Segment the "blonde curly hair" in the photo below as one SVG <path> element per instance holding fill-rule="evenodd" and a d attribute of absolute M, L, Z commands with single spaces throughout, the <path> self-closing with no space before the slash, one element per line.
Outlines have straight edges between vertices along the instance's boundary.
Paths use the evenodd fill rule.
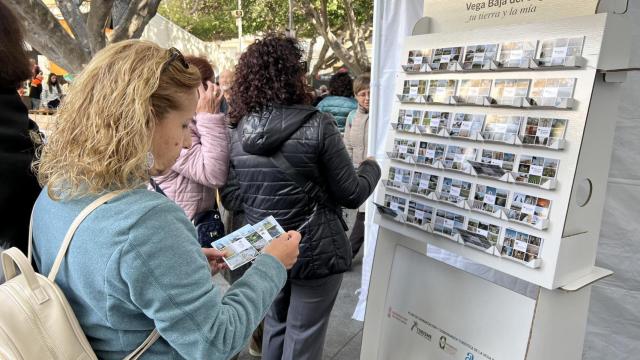
<path fill-rule="evenodd" d="M 164 69 L 166 63 L 171 57 L 171 53 L 151 42 L 138 40 L 129 40 L 110 45 L 99 52 L 75 80 L 59 111 L 56 125 L 38 161 L 34 164 L 41 184 L 48 187 L 48 194 L 52 199 L 71 198 L 113 190 L 126 190 L 136 188 L 149 181 L 148 155 L 156 122 L 162 120 L 167 113 L 180 107 L 178 97 L 198 87 L 201 76 L 195 67 L 184 68 L 180 61 L 173 61 Z"/>

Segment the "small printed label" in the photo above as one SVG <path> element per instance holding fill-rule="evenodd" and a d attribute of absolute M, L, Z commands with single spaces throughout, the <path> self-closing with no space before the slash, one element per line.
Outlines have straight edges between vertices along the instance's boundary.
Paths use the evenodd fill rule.
<path fill-rule="evenodd" d="M 451 56 L 449 55 L 442 55 L 440 61 L 442 63 L 446 63 L 450 62 L 451 58 Z"/>
<path fill-rule="evenodd" d="M 445 219 L 444 220 L 444 226 L 448 228 L 453 228 L 454 226 L 454 222 L 453 220 Z"/>
<path fill-rule="evenodd" d="M 472 122 L 468 122 L 466 121 L 462 123 L 460 129 L 463 130 L 470 130 L 472 126 Z"/>
<path fill-rule="evenodd" d="M 536 136 L 541 137 L 549 137 L 551 133 L 551 128 L 549 127 L 538 127 L 536 132 Z"/>
<path fill-rule="evenodd" d="M 414 57 L 414 64 L 421 64 L 423 60 L 423 57 Z"/>
<path fill-rule="evenodd" d="M 475 87 L 470 87 L 472 88 L 468 88 L 467 93 L 468 96 L 473 97 L 478 96 L 479 92 L 479 88 Z"/>
<path fill-rule="evenodd" d="M 440 123 L 440 119 L 438 118 L 433 118 L 435 119 L 431 119 L 430 124 L 430 126 L 435 127 L 439 127 Z"/>
<path fill-rule="evenodd" d="M 404 145 L 399 145 L 398 147 L 398 151 L 401 153 L 407 153 L 408 149 L 408 146 Z"/>
<path fill-rule="evenodd" d="M 484 237 L 487 237 L 489 233 L 487 230 L 479 229 L 477 229 L 477 234 L 478 234 Z"/>
<path fill-rule="evenodd" d="M 496 196 L 494 195 L 490 195 L 486 194 L 484 197 L 484 203 L 491 204 L 495 204 L 496 198 Z"/>
<path fill-rule="evenodd" d="M 450 195 L 454 196 L 455 197 L 459 197 L 461 192 L 461 189 L 457 187 L 451 187 L 450 190 Z"/>
<path fill-rule="evenodd" d="M 397 182 L 402 182 L 403 178 L 402 172 L 400 170 L 396 170 L 394 177 L 394 181 Z"/>
<path fill-rule="evenodd" d="M 431 159 L 435 158 L 435 150 L 427 150 L 425 155 L 427 158 L 431 158 Z"/>
<path fill-rule="evenodd" d="M 436 97 L 443 97 L 447 95 L 447 88 L 445 87 L 438 87 L 436 90 Z"/>
<path fill-rule="evenodd" d="M 394 202 L 390 203 L 390 208 L 395 211 L 398 211 L 399 207 L 399 204 Z"/>
<path fill-rule="evenodd" d="M 425 189 L 429 188 L 430 182 L 428 179 L 421 179 L 419 183 L 419 188 Z"/>
<path fill-rule="evenodd" d="M 551 87 L 553 88 L 544 88 L 543 95 L 543 97 L 548 98 L 557 98 L 558 96 L 559 89 L 555 87 Z"/>
<path fill-rule="evenodd" d="M 523 56 L 523 50 L 512 50 L 510 53 L 509 61 L 510 60 L 518 60 L 522 58 Z"/>
<path fill-rule="evenodd" d="M 410 93 L 408 94 L 413 95 L 417 95 L 418 93 L 418 87 L 416 86 L 417 87 L 411 87 L 410 89 Z"/>
<path fill-rule="evenodd" d="M 484 61 L 484 56 L 486 55 L 482 52 L 478 53 L 475 53 L 473 57 L 473 62 L 476 63 L 480 63 Z"/>
<path fill-rule="evenodd" d="M 506 87 L 508 88 L 504 88 L 503 91 L 502 96 L 505 97 L 515 97 L 516 93 L 516 88 L 514 87 Z"/>
<path fill-rule="evenodd" d="M 415 213 L 415 217 L 420 219 L 424 219 L 425 213 L 422 211 L 416 210 Z"/>
<path fill-rule="evenodd" d="M 527 243 L 525 242 L 520 241 L 516 240 L 514 245 L 514 249 L 522 252 L 526 252 L 527 250 Z"/>
<path fill-rule="evenodd" d="M 567 56 L 568 48 L 566 47 L 557 47 L 553 49 L 552 56 L 554 58 L 562 58 Z"/>
<path fill-rule="evenodd" d="M 493 159 L 491 159 L 491 164 L 493 165 L 497 165 L 501 167 L 502 167 L 503 163 L 503 160 Z"/>
<path fill-rule="evenodd" d="M 458 162 L 461 163 L 465 161 L 465 155 L 463 154 L 455 154 L 454 157 L 454 162 Z"/>
<path fill-rule="evenodd" d="M 532 175 L 538 176 L 542 176 L 543 172 L 543 168 L 542 166 L 532 165 L 530 167 L 530 172 L 528 172 Z"/>
<path fill-rule="evenodd" d="M 521 212 L 525 214 L 532 215 L 534 214 L 535 210 L 535 205 L 527 204 L 522 204 L 522 207 Z"/>
<path fill-rule="evenodd" d="M 407 114 L 406 116 L 405 114 L 404 120 L 404 124 L 411 124 L 413 120 L 413 116 L 411 114 Z"/>
<path fill-rule="evenodd" d="M 494 126 L 496 134 L 497 133 L 506 133 L 508 126 L 507 124 L 495 124 Z"/>

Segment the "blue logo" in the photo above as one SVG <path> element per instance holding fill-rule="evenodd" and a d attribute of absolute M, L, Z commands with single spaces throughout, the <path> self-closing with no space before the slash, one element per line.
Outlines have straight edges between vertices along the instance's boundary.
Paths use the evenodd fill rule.
<path fill-rule="evenodd" d="M 472 360 L 474 359 L 474 355 L 471 353 L 467 353 L 465 360 Z"/>

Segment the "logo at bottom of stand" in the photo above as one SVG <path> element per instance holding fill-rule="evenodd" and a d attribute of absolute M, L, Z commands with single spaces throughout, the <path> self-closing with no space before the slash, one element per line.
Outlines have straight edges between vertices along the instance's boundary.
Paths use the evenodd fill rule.
<path fill-rule="evenodd" d="M 447 337 L 443 335 L 443 336 L 440 337 L 439 342 L 439 347 L 445 352 L 451 355 L 453 355 L 457 353 L 457 348 L 447 343 Z"/>

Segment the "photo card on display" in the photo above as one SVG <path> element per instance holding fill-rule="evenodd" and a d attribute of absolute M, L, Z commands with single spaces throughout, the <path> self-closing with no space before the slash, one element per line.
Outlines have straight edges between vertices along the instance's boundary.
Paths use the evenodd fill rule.
<path fill-rule="evenodd" d="M 508 68 L 527 68 L 529 65 L 531 60 L 536 57 L 537 41 L 521 41 L 519 42 L 506 42 L 501 44 L 499 59 L 501 66 Z"/>
<path fill-rule="evenodd" d="M 491 91 L 491 97 L 496 105 L 506 106 L 521 107 L 526 103 L 531 81 L 530 79 L 495 79 Z"/>
<path fill-rule="evenodd" d="M 526 183 L 541 186 L 546 184 L 556 179 L 559 164 L 559 160 L 550 158 L 546 158 L 538 156 L 521 155 L 517 171 L 514 175 L 516 182 Z"/>
<path fill-rule="evenodd" d="M 583 35 L 582 37 L 564 38 L 553 39 L 541 41 L 541 43 L 537 58 L 539 66 L 566 66 L 568 58 L 582 55 L 583 47 L 585 38 Z"/>
<path fill-rule="evenodd" d="M 549 216 L 551 201 L 547 199 L 517 192 L 513 194 L 511 205 L 507 213 L 508 219 L 528 224 L 538 228 L 544 228 Z"/>
<path fill-rule="evenodd" d="M 465 80 L 461 80 L 460 85 L 458 92 L 457 97 L 462 103 L 480 105 L 484 105 L 485 101 L 491 94 L 492 79 L 465 79 Z"/>
<path fill-rule="evenodd" d="M 486 118 L 484 130 L 481 134 L 484 140 L 499 142 L 504 142 L 510 144 L 515 144 L 521 125 L 524 122 L 525 116 L 514 116 L 490 115 Z"/>
<path fill-rule="evenodd" d="M 449 48 L 442 48 L 434 49 L 431 63 L 431 67 L 433 70 L 444 71 L 455 71 L 460 65 L 463 49 L 462 47 L 451 47 Z"/>
<path fill-rule="evenodd" d="M 486 66 L 490 65 L 491 61 L 497 61 L 497 57 L 499 46 L 499 44 L 486 44 L 482 45 L 477 45 L 467 46 L 465 49 L 465 54 L 463 63 L 462 68 L 465 70 L 482 69 Z"/>
<path fill-rule="evenodd" d="M 438 233 L 445 236 L 452 237 L 458 234 L 460 229 L 464 230 L 465 228 L 464 224 L 466 220 L 465 216 L 457 213 L 441 209 L 437 209 L 436 214 L 434 220 L 433 232 Z"/>
<path fill-rule="evenodd" d="M 429 102 L 434 103 L 449 104 L 451 98 L 456 94 L 456 90 L 458 82 L 458 80 L 430 80 L 429 85 L 428 96 Z"/>
<path fill-rule="evenodd" d="M 516 155 L 513 153 L 507 153 L 498 151 L 494 151 L 489 149 L 482 149 L 481 155 L 480 162 L 484 164 L 499 165 L 504 171 L 510 172 L 514 170 L 515 163 L 515 159 Z"/>
<path fill-rule="evenodd" d="M 406 66 L 403 67 L 405 71 L 415 72 L 419 72 L 424 71 L 424 65 L 429 65 L 431 58 L 431 49 L 419 49 L 417 50 L 410 50 L 408 56 Z"/>
<path fill-rule="evenodd" d="M 465 172 L 469 172 L 471 167 L 468 161 L 474 161 L 477 155 L 477 149 L 470 147 L 464 147 L 453 145 L 447 147 L 446 154 L 443 163 L 444 168 L 448 169 L 461 171 Z"/>
<path fill-rule="evenodd" d="M 396 131 L 402 132 L 415 133 L 423 115 L 423 111 L 419 110 L 404 109 L 400 109 L 397 121 L 398 122 L 392 125 Z"/>
<path fill-rule="evenodd" d="M 545 146 L 559 149 L 564 141 L 567 124 L 567 119 L 544 118 L 534 117 L 528 117 L 526 120 L 526 125 L 522 127 L 521 135 L 520 136 L 523 144 L 528 145 Z"/>
<path fill-rule="evenodd" d="M 385 194 L 384 206 L 398 213 L 403 215 L 405 212 L 407 204 L 407 200 L 405 197 L 392 195 L 388 194 Z"/>
<path fill-rule="evenodd" d="M 436 192 L 438 187 L 440 177 L 437 175 L 430 174 L 426 172 L 416 170 L 413 172 L 413 176 L 411 181 L 410 192 L 416 194 L 424 196 L 428 196 L 431 194 Z"/>
<path fill-rule="evenodd" d="M 400 167 L 394 166 L 389 166 L 388 177 L 385 183 L 385 187 L 397 189 L 401 191 L 404 191 L 409 188 L 411 181 L 411 175 L 412 171 L 408 169 Z"/>
<path fill-rule="evenodd" d="M 407 223 L 421 227 L 426 225 L 431 224 L 433 217 L 435 209 L 434 207 L 412 200 L 409 203 L 408 212 L 406 220 Z"/>
<path fill-rule="evenodd" d="M 449 131 L 449 136 L 454 137 L 468 138 L 475 139 L 476 135 L 480 134 L 483 128 L 486 114 L 480 114 L 456 113 L 453 121 L 451 121 L 448 131 Z"/>
<path fill-rule="evenodd" d="M 555 78 L 551 79 L 534 79 L 529 96 L 533 102 L 533 105 L 539 106 L 562 107 L 565 102 L 572 100 L 576 82 L 576 78 Z"/>
<path fill-rule="evenodd" d="M 394 138 L 394 147 L 391 155 L 389 156 L 393 159 L 399 160 L 407 162 L 413 162 L 416 149 L 416 141 L 414 140 L 399 138 Z"/>
<path fill-rule="evenodd" d="M 509 228 L 506 228 L 505 233 L 500 252 L 502 256 L 527 263 L 531 261 L 539 258 L 540 251 L 543 244 L 543 239 L 532 235 Z"/>
<path fill-rule="evenodd" d="M 419 132 L 423 134 L 436 135 L 440 134 L 441 131 L 446 130 L 449 126 L 451 118 L 451 113 L 447 112 L 425 111 L 421 123 L 418 127 Z"/>
<path fill-rule="evenodd" d="M 438 199 L 442 201 L 450 202 L 456 204 L 469 199 L 470 193 L 473 185 L 469 182 L 454 178 L 444 177 L 441 191 L 439 194 Z"/>
<path fill-rule="evenodd" d="M 434 142 L 420 141 L 418 149 L 418 153 L 416 159 L 416 163 L 419 164 L 431 166 L 435 166 L 439 162 L 443 162 L 446 149 L 446 145 Z"/>
<path fill-rule="evenodd" d="M 460 230 L 459 232 L 462 239 L 466 245 L 470 245 L 484 250 L 489 249 L 492 247 L 496 247 L 500 237 L 501 227 L 491 223 L 481 221 L 473 218 L 469 218 L 466 230 Z"/>
<path fill-rule="evenodd" d="M 506 206 L 509 195 L 509 191 L 508 190 L 486 185 L 477 184 L 472 205 L 473 210 L 485 212 L 495 216 L 496 215 L 502 215 L 498 212 L 506 210 Z"/>

